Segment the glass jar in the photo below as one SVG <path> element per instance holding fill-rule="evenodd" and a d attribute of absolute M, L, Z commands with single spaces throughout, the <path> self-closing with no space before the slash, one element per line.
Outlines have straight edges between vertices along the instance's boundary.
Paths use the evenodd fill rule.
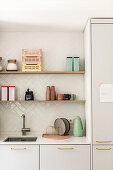
<path fill-rule="evenodd" d="M 2 61 L 2 57 L 0 57 L 0 71 L 4 70 L 3 69 L 1 61 Z"/>
<path fill-rule="evenodd" d="M 18 69 L 17 68 L 16 59 L 10 59 L 9 61 L 8 59 L 7 70 L 8 71 L 17 71 Z"/>

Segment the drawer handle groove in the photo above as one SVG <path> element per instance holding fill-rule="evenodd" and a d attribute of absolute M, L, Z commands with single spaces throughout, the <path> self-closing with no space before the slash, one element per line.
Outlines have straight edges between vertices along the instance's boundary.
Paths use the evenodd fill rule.
<path fill-rule="evenodd" d="M 96 143 L 112 143 L 112 141 L 96 141 Z"/>
<path fill-rule="evenodd" d="M 28 148 L 11 148 L 11 150 L 26 150 Z"/>
<path fill-rule="evenodd" d="M 56 148 L 59 150 L 73 150 L 75 148 Z"/>
<path fill-rule="evenodd" d="M 96 148 L 96 150 L 112 150 L 112 148 Z"/>

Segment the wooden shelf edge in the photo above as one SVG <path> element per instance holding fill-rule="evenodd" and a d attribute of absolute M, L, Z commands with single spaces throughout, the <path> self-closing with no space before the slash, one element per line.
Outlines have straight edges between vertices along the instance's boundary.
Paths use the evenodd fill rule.
<path fill-rule="evenodd" d="M 29 72 L 15 71 L 1 71 L 0 74 L 85 74 L 85 71 L 48 71 L 34 72 Z"/>
<path fill-rule="evenodd" d="M 46 102 L 57 103 L 85 103 L 85 100 L 68 100 L 70 101 L 66 100 L 68 101 L 64 100 L 60 101 L 57 100 L 53 101 L 39 100 L 32 100 L 28 101 L 22 100 L 17 100 L 15 101 L 0 101 L 0 103 L 12 103 L 21 102 L 19 103 L 26 102 L 26 103 L 33 102 L 43 102 L 48 103 Z"/>

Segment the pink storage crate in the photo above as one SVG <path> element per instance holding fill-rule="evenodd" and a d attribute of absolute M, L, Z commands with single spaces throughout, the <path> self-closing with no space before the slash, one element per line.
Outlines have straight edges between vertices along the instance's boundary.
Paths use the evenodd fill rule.
<path fill-rule="evenodd" d="M 42 50 L 40 49 L 31 49 L 33 50 L 26 49 L 22 49 L 22 64 L 31 64 L 29 65 L 36 64 L 42 64 Z"/>

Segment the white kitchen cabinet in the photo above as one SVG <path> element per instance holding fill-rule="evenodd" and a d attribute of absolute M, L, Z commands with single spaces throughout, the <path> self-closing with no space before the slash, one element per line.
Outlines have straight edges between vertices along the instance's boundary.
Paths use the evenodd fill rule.
<path fill-rule="evenodd" d="M 90 146 L 88 145 L 41 145 L 40 148 L 40 170 L 90 170 Z"/>
<path fill-rule="evenodd" d="M 92 24 L 92 32 L 91 36 L 92 40 L 92 102 L 93 122 L 93 144 L 113 144 L 113 103 L 111 102 L 101 102 L 100 99 L 100 84 L 113 84 L 113 37 L 113 25 L 112 23 L 108 24 L 102 23 L 104 24 L 98 24 Z"/>
<path fill-rule="evenodd" d="M 113 146 L 111 145 L 97 145 L 99 146 L 94 146 L 93 149 L 93 170 L 113 170 Z"/>
<path fill-rule="evenodd" d="M 39 146 L 37 145 L 0 145 L 0 170 L 39 170 Z"/>

